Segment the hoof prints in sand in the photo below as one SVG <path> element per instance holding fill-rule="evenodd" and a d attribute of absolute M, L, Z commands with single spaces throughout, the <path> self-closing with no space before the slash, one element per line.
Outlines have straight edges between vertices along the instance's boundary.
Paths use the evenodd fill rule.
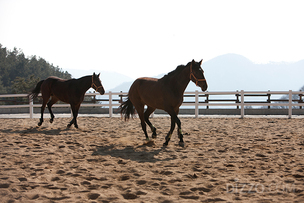
<path fill-rule="evenodd" d="M 155 118 L 151 120 L 158 129 L 158 137 L 148 145 L 145 142 L 138 118 L 126 123 L 116 118 L 79 118 L 79 129 L 66 129 L 65 125 L 70 119 L 60 118 L 54 120 L 53 124 L 45 123 L 39 128 L 35 127 L 37 121 L 30 119 L 1 119 L 0 142 L 0 199 L 4 202 L 49 201 L 72 202 L 82 201 L 111 202 L 192 202 L 253 201 L 269 202 L 274 201 L 303 201 L 304 195 L 304 173 L 303 150 L 304 146 L 303 123 L 301 119 L 225 119 L 207 118 L 201 119 L 181 118 L 186 148 L 179 148 L 177 134 L 173 135 L 168 147 L 163 147 L 164 138 L 170 126 L 170 118 Z"/>

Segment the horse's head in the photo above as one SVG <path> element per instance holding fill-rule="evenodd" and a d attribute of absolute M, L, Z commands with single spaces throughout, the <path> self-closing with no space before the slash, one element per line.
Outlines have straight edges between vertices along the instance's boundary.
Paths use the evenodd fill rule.
<path fill-rule="evenodd" d="M 197 86 L 201 87 L 202 91 L 206 91 L 208 86 L 206 80 L 204 76 L 204 72 L 201 67 L 202 60 L 199 62 L 195 62 L 193 59 L 191 63 L 190 61 L 190 80 L 196 84 Z"/>
<path fill-rule="evenodd" d="M 101 94 L 102 96 L 105 92 L 105 91 L 101 83 L 101 81 L 99 77 L 100 76 L 100 72 L 97 76 L 95 73 L 95 71 L 92 76 L 92 82 L 91 87 Z"/>

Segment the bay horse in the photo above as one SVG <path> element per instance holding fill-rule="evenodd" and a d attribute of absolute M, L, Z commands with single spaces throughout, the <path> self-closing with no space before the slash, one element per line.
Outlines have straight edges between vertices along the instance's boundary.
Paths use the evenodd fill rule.
<path fill-rule="evenodd" d="M 149 140 L 146 128 L 146 122 L 152 130 L 152 138 L 156 138 L 156 129 L 149 120 L 149 116 L 157 109 L 161 109 L 167 112 L 171 117 L 171 126 L 170 130 L 165 138 L 164 146 L 167 146 L 170 140 L 175 127 L 175 123 L 177 124 L 178 128 L 179 145 L 183 147 L 184 145 L 183 137 L 180 120 L 177 116 L 179 112 L 179 108 L 183 101 L 183 95 L 186 88 L 190 81 L 194 82 L 197 86 L 201 87 L 202 91 L 206 91 L 208 86 L 204 76 L 204 72 L 201 67 L 202 59 L 199 63 L 193 60 L 186 65 L 180 65 L 173 71 L 169 73 L 160 79 L 143 77 L 144 78 L 139 78 L 134 81 L 129 90 L 127 100 L 120 105 L 120 110 L 122 117 L 124 114 L 124 119 L 127 120 L 134 115 L 136 110 L 140 119 L 142 128 L 147 140 Z M 144 113 L 144 108 L 145 104 L 148 107 Z"/>
<path fill-rule="evenodd" d="M 50 123 L 52 123 L 54 119 L 54 115 L 51 108 L 53 104 L 54 104 L 59 100 L 70 104 L 73 116 L 73 118 L 67 126 L 67 127 L 71 127 L 72 124 L 74 124 L 75 128 L 78 128 L 77 120 L 76 120 L 80 106 L 84 99 L 84 96 L 87 90 L 91 87 L 97 91 L 102 95 L 106 92 L 105 91 L 99 78 L 100 74 L 96 75 L 94 72 L 93 75 L 84 76 L 78 79 L 69 79 L 67 80 L 52 76 L 48 77 L 48 78 L 37 83 L 36 87 L 33 89 L 29 95 L 30 99 L 36 98 L 41 91 L 42 95 L 43 103 L 41 107 L 41 117 L 38 126 L 41 126 L 43 122 L 43 116 L 44 110 L 47 104 L 51 116 Z"/>

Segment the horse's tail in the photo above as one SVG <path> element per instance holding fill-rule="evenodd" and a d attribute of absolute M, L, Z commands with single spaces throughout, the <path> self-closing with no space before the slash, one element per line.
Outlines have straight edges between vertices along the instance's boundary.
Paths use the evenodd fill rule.
<path fill-rule="evenodd" d="M 29 96 L 31 100 L 35 99 L 38 95 L 40 92 L 41 86 L 44 81 L 45 80 L 42 80 L 38 82 L 36 86 L 31 92 L 28 96 Z"/>
<path fill-rule="evenodd" d="M 120 111 L 121 115 L 125 115 L 124 116 L 125 121 L 129 119 L 131 114 L 132 119 L 135 114 L 135 108 L 129 98 L 127 98 L 127 100 L 123 102 L 120 106 Z"/>

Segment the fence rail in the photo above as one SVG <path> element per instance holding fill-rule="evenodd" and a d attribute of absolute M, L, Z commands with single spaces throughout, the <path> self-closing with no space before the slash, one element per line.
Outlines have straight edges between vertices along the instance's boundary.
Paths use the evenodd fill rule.
<path fill-rule="evenodd" d="M 303 98 L 304 92 L 300 91 L 291 91 L 293 90 L 285 91 L 246 91 L 243 90 L 239 91 L 207 92 L 201 92 L 197 91 L 193 92 L 185 92 L 184 96 L 184 100 L 182 106 L 193 106 L 195 110 L 195 117 L 199 117 L 199 107 L 204 106 L 208 109 L 209 107 L 214 106 L 228 107 L 234 106 L 241 109 L 240 117 L 244 119 L 245 113 L 245 108 L 248 108 L 250 106 L 265 106 L 269 108 L 272 106 L 285 106 L 288 110 L 288 118 L 292 118 L 292 113 L 293 107 L 297 107 L 302 108 L 304 104 Z M 105 93 L 102 97 L 106 97 L 106 99 L 94 99 L 95 103 L 82 103 L 81 107 L 109 107 L 109 117 L 113 117 L 113 108 L 118 107 L 122 102 L 124 97 L 127 97 L 127 93 L 123 92 L 111 92 Z M 0 102 L 14 101 L 11 99 L 6 101 L 5 98 L 28 98 L 28 104 L 12 105 L 0 105 L 0 109 L 7 108 L 29 108 L 30 118 L 33 118 L 34 108 L 41 107 L 41 104 L 35 104 L 29 99 L 27 94 L 8 94 L 4 95 L 0 95 Z M 275 95 L 288 95 L 288 99 L 276 99 L 270 98 Z M 52 107 L 69 107 L 69 104 L 56 104 Z M 94 97 L 100 95 L 99 93 L 87 93 L 86 96 L 92 96 Z M 211 98 L 215 96 L 225 96 L 230 98 Z M 251 98 L 254 97 L 259 98 L 259 100 L 252 100 L 254 99 L 248 100 L 244 98 Z M 190 98 L 195 99 L 190 101 L 186 98 Z M 293 95 L 297 95 L 299 97 L 294 98 Z M 236 98 L 231 98 L 232 95 Z M 100 101 L 104 102 L 106 103 L 100 103 Z M 200 99 L 203 98 L 204 100 Z"/>

